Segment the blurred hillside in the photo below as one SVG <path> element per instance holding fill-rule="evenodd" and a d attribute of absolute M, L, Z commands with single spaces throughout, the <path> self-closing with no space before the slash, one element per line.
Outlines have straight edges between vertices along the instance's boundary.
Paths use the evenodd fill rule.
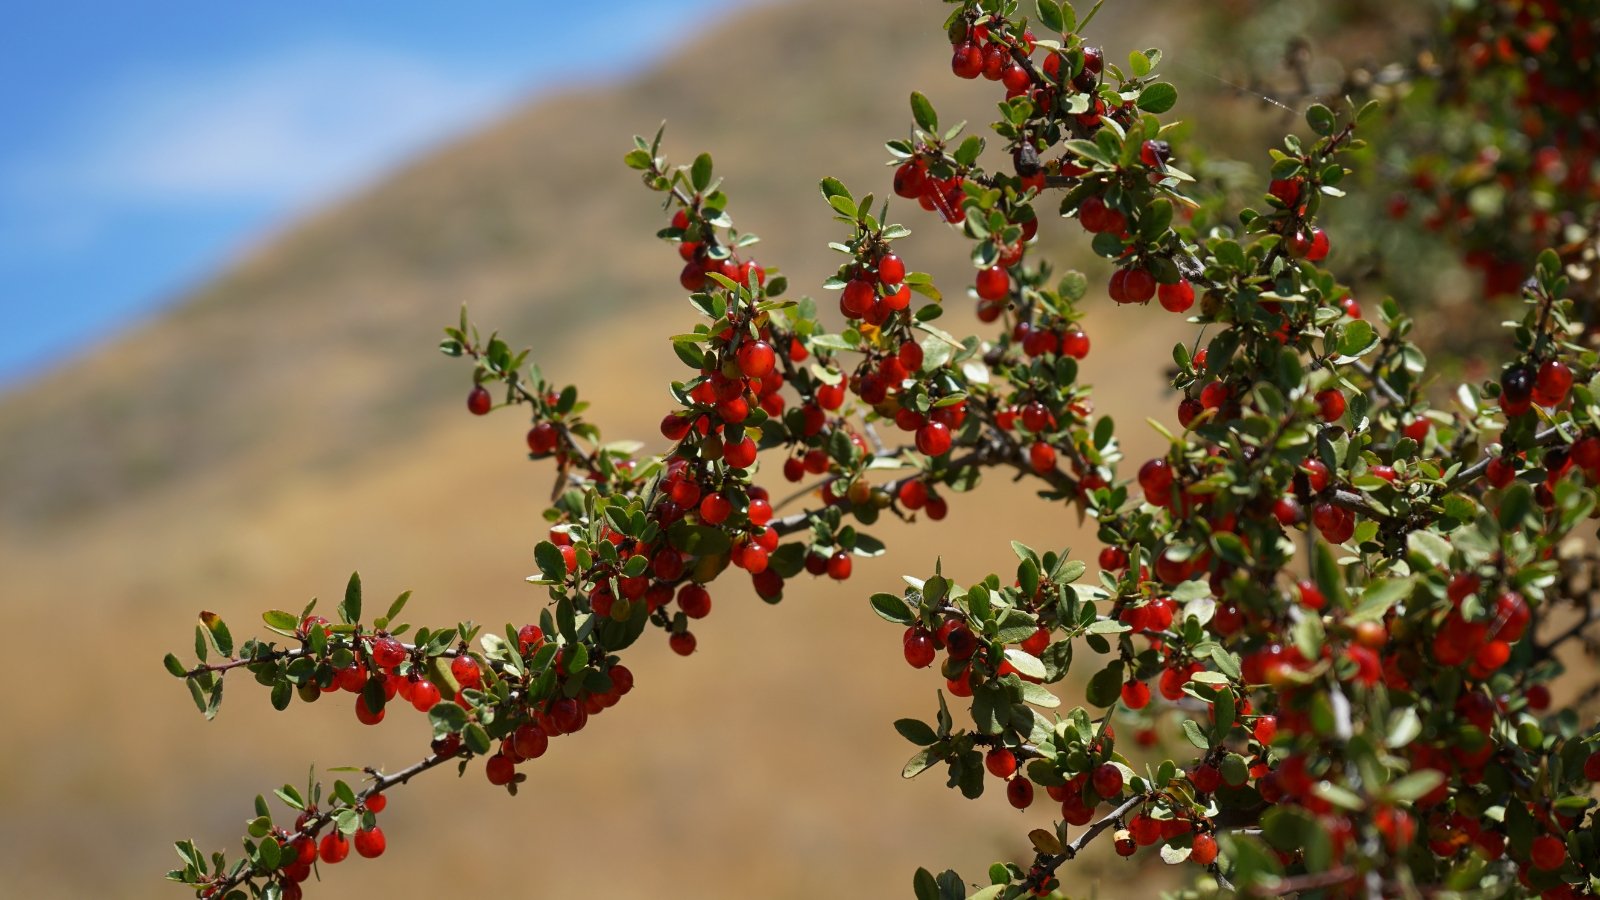
<path fill-rule="evenodd" d="M 206 848 L 235 847 L 253 796 L 317 766 L 409 763 L 427 746 L 422 719 L 397 715 L 379 730 L 358 726 L 344 696 L 281 716 L 241 677 L 216 723 L 204 723 L 158 659 L 185 646 L 197 610 L 214 609 L 245 633 L 259 610 L 335 595 L 356 568 L 376 595 L 416 589 L 409 613 L 418 622 L 531 620 L 544 596 L 524 585 L 551 471 L 523 459 L 523 423 L 511 414 L 475 421 L 462 408 L 470 373 L 432 349 L 459 306 L 535 354 L 551 377 L 579 382 L 609 436 L 651 436 L 679 366 L 664 339 L 694 317 L 676 285 L 677 256 L 651 237 L 661 221 L 653 199 L 620 164 L 631 135 L 669 120 L 665 152 L 681 162 L 710 149 L 732 195 L 735 220 L 764 237 L 757 258 L 784 267 L 799 292 L 810 291 L 834 265 L 824 245 L 837 234 L 814 185 L 826 173 L 883 197 L 889 184 L 881 143 L 906 128 L 908 92 L 926 90 L 947 120 L 987 120 L 993 87 L 951 79 L 934 3 L 815 0 L 756 9 L 719 23 L 648 75 L 620 87 L 548 98 L 277 237 L 160 319 L 0 401 L 0 584 L 15 649 L 0 781 L 0 895 L 23 897 L 169 897 L 170 839 L 192 835 Z M 392 849 L 381 863 L 352 862 L 327 872 L 332 887 L 358 897 L 517 889 L 522 896 L 903 896 L 915 865 L 952 866 L 975 878 L 1051 815 L 1047 802 L 1021 817 L 997 795 L 967 803 L 935 774 L 903 783 L 897 773 L 912 749 L 891 730 L 895 717 L 932 714 L 936 680 L 899 662 L 898 632 L 869 613 L 863 598 L 944 555 L 947 571 L 969 578 L 1013 562 L 1006 537 L 1093 553 L 1092 538 L 1065 514 L 1027 503 L 1028 488 L 997 481 L 956 502 L 951 521 L 884 532 L 892 557 L 860 566 L 850 585 L 800 584 L 777 610 L 727 588 L 689 661 L 647 639 L 632 654 L 639 689 L 577 738 L 558 741 L 515 801 L 488 787 L 475 767 L 464 784 L 440 773 L 397 794 L 384 818 Z M 1096 345 L 1085 367 L 1101 408 L 1130 424 L 1171 411 L 1159 369 L 1118 365 L 1137 351 L 1163 360 L 1182 323 L 1147 311 L 1099 309 L 1086 325 Z M 972 325 L 966 244 L 909 206 L 897 216 L 918 232 L 901 254 L 954 295 L 951 323 Z M 1092 27 L 1116 57 L 1127 51 L 1136 4 L 1109 3 Z M 1142 25 L 1137 45 L 1172 45 L 1177 28 Z M 1154 445 L 1131 427 L 1132 455 Z"/>

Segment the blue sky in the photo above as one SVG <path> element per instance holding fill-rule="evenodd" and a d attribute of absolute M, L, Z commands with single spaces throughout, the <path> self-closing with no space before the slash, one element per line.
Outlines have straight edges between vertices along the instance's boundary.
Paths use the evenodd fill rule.
<path fill-rule="evenodd" d="M 0 52 L 0 387 L 16 384 L 69 359 L 176 299 L 266 233 L 540 92 L 633 72 L 740 0 L 624 0 L 559 5 L 545 0 L 283 0 L 212 3 L 172 0 L 39 0 L 8 6 Z"/>

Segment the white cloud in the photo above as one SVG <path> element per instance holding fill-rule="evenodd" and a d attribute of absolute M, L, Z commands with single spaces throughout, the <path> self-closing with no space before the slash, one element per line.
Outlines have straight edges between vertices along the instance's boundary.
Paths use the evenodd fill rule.
<path fill-rule="evenodd" d="M 434 62 L 374 48 L 351 45 L 317 45 L 211 70 L 170 71 L 118 86 L 87 106 L 77 136 L 49 160 L 12 168 L 8 181 L 14 192 L 114 206 L 154 207 L 195 204 L 257 204 L 280 209 L 317 202 L 374 177 L 383 169 L 487 117 L 515 98 L 517 86 L 487 74 L 451 70 Z"/>

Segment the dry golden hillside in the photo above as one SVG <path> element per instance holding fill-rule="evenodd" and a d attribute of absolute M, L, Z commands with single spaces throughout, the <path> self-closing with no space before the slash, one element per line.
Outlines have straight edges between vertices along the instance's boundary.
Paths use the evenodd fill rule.
<path fill-rule="evenodd" d="M 409 614 L 418 621 L 529 621 L 544 597 L 525 585 L 550 472 L 523 459 L 522 424 L 511 414 L 476 420 L 462 410 L 469 372 L 433 351 L 440 329 L 465 302 L 476 320 L 534 348 L 548 374 L 580 382 L 610 436 L 652 435 L 678 366 L 665 340 L 694 317 L 676 286 L 677 257 L 654 239 L 657 208 L 620 161 L 631 135 L 669 119 L 666 151 L 681 160 L 712 150 L 741 225 L 765 236 L 757 257 L 785 268 L 801 291 L 825 277 L 833 226 L 814 186 L 823 173 L 885 194 L 882 142 L 907 127 L 906 94 L 925 89 L 947 119 L 986 120 L 991 87 L 952 80 L 935 3 L 809 0 L 755 9 L 717 23 L 659 67 L 624 85 L 548 98 L 282 234 L 158 320 L 0 401 L 0 586 L 14 655 L 0 755 L 0 895 L 26 897 L 179 897 L 159 876 L 174 862 L 169 840 L 191 835 L 205 847 L 235 846 L 253 796 L 319 765 L 406 764 L 427 746 L 420 716 L 364 729 L 342 699 L 273 715 L 262 692 L 238 678 L 217 722 L 204 723 L 159 658 L 188 644 L 195 612 L 212 608 L 245 632 L 259 611 L 336 593 L 356 568 L 376 595 L 416 589 Z M 1028 487 L 997 481 L 958 501 L 949 522 L 883 532 L 893 555 L 860 567 L 850 584 L 799 585 L 778 609 L 726 590 L 688 661 L 647 640 L 632 655 L 639 689 L 580 736 L 557 742 L 519 798 L 440 772 L 396 794 L 386 818 L 388 857 L 336 867 L 326 876 L 343 896 L 402 897 L 493 889 L 521 896 L 788 897 L 904 895 L 916 865 L 953 866 L 976 878 L 993 859 L 1021 851 L 1048 804 L 1022 817 L 995 795 L 968 803 L 933 775 L 905 783 L 897 774 L 911 748 L 889 726 L 896 717 L 930 714 L 936 682 L 899 662 L 899 634 L 868 611 L 864 596 L 931 566 L 937 553 L 959 578 L 1012 564 L 1006 539 L 1095 549 L 1068 514 L 1031 503 Z M 1099 408 L 1130 424 L 1171 413 L 1157 365 L 1126 366 L 1131 354 L 1161 361 L 1182 325 L 1144 311 L 1098 310 L 1086 377 L 1101 386 Z M 900 217 L 918 232 L 902 253 L 956 296 L 950 322 L 974 324 L 959 287 L 970 278 L 965 243 L 910 207 Z M 1117 48 L 1137 5 L 1110 2 L 1093 27 Z M 1136 455 L 1154 434 L 1125 428 Z"/>

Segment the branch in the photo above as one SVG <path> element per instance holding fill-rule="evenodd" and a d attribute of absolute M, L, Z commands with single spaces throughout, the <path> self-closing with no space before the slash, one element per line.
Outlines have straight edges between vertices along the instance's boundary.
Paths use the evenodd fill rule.
<path fill-rule="evenodd" d="M 1040 854 L 1036 859 L 1033 871 L 1023 883 L 1026 888 L 1036 888 L 1049 880 L 1063 863 L 1076 857 L 1085 847 L 1102 833 L 1113 826 L 1134 808 L 1150 799 L 1154 794 L 1134 794 L 1105 816 L 1091 825 L 1076 839 L 1064 846 L 1060 854 L 1050 855 Z"/>

